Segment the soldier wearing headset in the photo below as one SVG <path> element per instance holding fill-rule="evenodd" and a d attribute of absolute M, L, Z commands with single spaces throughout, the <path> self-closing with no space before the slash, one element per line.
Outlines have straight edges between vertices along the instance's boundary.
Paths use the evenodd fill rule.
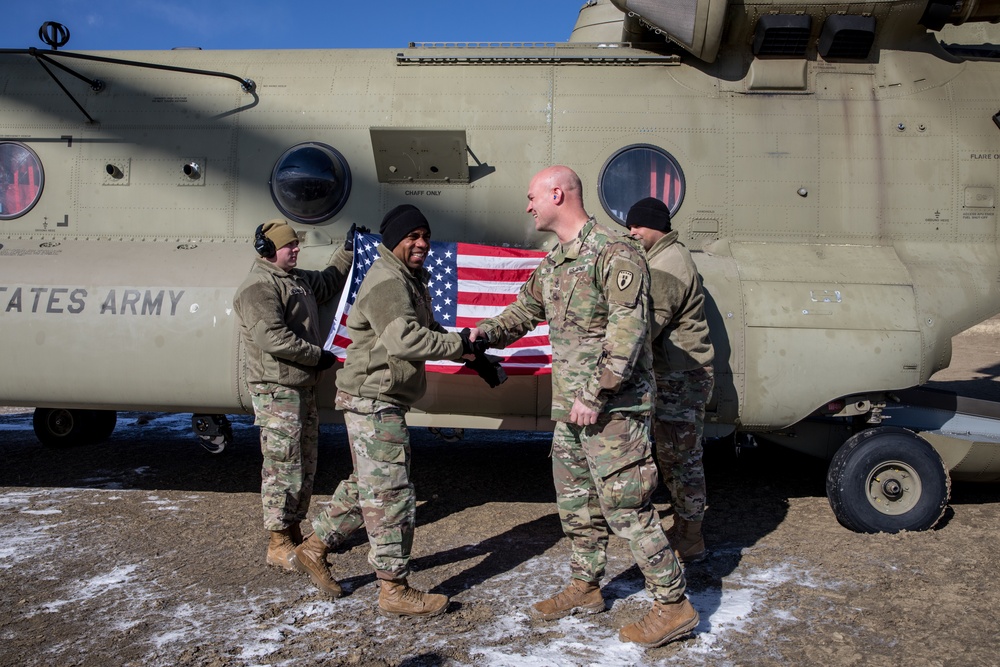
<path fill-rule="evenodd" d="M 353 231 L 349 233 L 344 248 L 336 250 L 325 270 L 311 271 L 296 268 L 299 251 L 299 239 L 290 225 L 283 220 L 271 220 L 257 228 L 253 244 L 258 256 L 233 301 L 246 351 L 246 374 L 260 436 L 263 457 L 262 478 L 262 496 L 264 523 L 269 535 L 266 564 L 294 571 L 288 558 L 295 546 L 303 541 L 300 525 L 309 509 L 317 463 L 319 423 L 314 389 L 322 372 L 333 365 L 336 355 L 324 349 L 317 306 L 333 299 L 343 288 L 351 266 Z"/>

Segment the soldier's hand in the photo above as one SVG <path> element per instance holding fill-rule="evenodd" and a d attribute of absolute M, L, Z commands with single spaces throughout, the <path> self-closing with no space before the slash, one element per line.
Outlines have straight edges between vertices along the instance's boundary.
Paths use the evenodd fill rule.
<path fill-rule="evenodd" d="M 337 359 L 335 354 L 328 350 L 322 350 L 319 360 L 316 366 L 319 371 L 324 371 L 333 366 Z"/>
<path fill-rule="evenodd" d="M 596 424 L 599 413 L 586 406 L 578 398 L 575 399 L 569 416 L 570 422 L 579 426 L 586 426 Z"/>
<path fill-rule="evenodd" d="M 487 341 L 483 338 L 475 339 L 472 335 L 470 329 L 466 327 L 458 333 L 462 341 L 463 359 L 473 360 L 476 355 L 484 354 L 488 346 Z"/>

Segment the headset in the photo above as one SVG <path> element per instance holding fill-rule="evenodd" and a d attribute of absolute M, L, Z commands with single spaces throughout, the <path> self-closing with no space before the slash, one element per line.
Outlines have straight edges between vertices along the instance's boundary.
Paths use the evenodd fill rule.
<path fill-rule="evenodd" d="M 254 243 L 254 248 L 261 257 L 270 257 L 276 254 L 276 249 L 273 241 L 264 234 L 263 229 L 264 225 L 262 224 L 256 227 Z"/>

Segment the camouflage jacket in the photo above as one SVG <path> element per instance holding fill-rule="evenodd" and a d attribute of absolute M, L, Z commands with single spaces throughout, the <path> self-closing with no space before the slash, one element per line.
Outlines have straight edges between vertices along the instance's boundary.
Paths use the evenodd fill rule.
<path fill-rule="evenodd" d="M 647 254 L 651 278 L 653 356 L 654 371 L 658 377 L 669 372 L 694 370 L 712 363 L 714 354 L 704 310 L 705 299 L 699 274 L 688 250 L 678 240 L 678 231 L 671 231 L 652 246 Z"/>
<path fill-rule="evenodd" d="M 248 384 L 275 383 L 291 387 L 307 387 L 317 384 L 319 373 L 315 368 L 319 360 L 323 343 L 323 334 L 320 329 L 318 305 L 334 298 L 344 285 L 352 262 L 352 253 L 341 249 L 334 254 L 328 267 L 320 272 L 297 269 L 286 272 L 264 258 L 256 258 L 249 274 L 237 291 L 232 303 L 241 326 L 241 333 L 246 351 L 246 377 Z"/>
<path fill-rule="evenodd" d="M 462 343 L 459 334 L 448 332 L 434 320 L 429 293 L 427 289 L 428 273 L 422 269 L 416 275 L 384 245 L 378 247 L 379 257 L 367 272 L 347 319 L 347 326 L 352 343 L 347 347 L 344 367 L 337 372 L 337 389 L 356 397 L 378 400 L 408 407 L 421 398 L 426 390 L 425 360 L 459 359 L 462 354 Z"/>
<path fill-rule="evenodd" d="M 649 275 L 644 253 L 622 230 L 612 230 L 590 218 L 576 239 L 554 247 L 522 286 L 517 299 L 496 317 L 482 321 L 478 325 L 493 346 L 502 348 L 526 334 L 540 322 L 547 319 L 552 350 L 552 419 L 567 422 L 574 401 L 577 397 L 588 407 L 599 412 L 649 413 L 652 407 L 654 382 L 652 373 L 650 339 L 648 333 Z"/>

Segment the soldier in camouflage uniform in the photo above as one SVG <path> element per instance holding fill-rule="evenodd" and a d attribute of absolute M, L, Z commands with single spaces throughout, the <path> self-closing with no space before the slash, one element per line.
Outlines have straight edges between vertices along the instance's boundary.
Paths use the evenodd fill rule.
<path fill-rule="evenodd" d="M 404 413 L 426 390 L 425 360 L 456 360 L 474 351 L 467 335 L 448 332 L 434 320 L 424 264 L 430 247 L 430 226 L 423 214 L 411 205 L 401 205 L 387 213 L 379 229 L 382 234 L 379 257 L 367 273 L 346 321 L 351 340 L 344 367 L 337 373 L 337 407 L 343 410 L 355 469 L 350 477 L 340 483 L 329 503 L 312 522 L 316 532 L 294 550 L 293 562 L 323 592 L 337 598 L 343 592 L 328 570 L 326 555 L 364 524 L 370 544 L 369 560 L 380 583 L 378 606 L 382 613 L 397 616 L 432 616 L 444 612 L 450 600 L 444 595 L 424 593 L 407 586 L 415 522 L 415 494 L 409 478 L 410 448 Z"/>
<path fill-rule="evenodd" d="M 257 228 L 255 247 L 259 255 L 233 300 L 246 353 L 246 376 L 256 416 L 255 423 L 261 428 L 262 472 L 262 498 L 265 528 L 270 532 L 266 560 L 268 564 L 290 570 L 294 569 L 288 560 L 293 548 L 302 542 L 300 523 L 308 513 L 317 463 L 319 423 L 314 392 L 321 372 L 333 365 L 336 356 L 322 348 L 318 305 L 334 298 L 344 285 L 353 255 L 346 247 L 334 254 L 328 267 L 321 272 L 296 269 L 300 243 L 295 232 L 284 220 L 272 220 Z"/>
<path fill-rule="evenodd" d="M 653 363 L 657 386 L 655 438 L 660 474 L 671 495 L 675 517 L 673 526 L 667 533 L 680 561 L 687 563 L 703 561 L 708 555 L 702 534 L 706 497 L 702 439 L 706 406 L 714 385 L 713 363 L 714 354 L 704 310 L 704 295 L 699 275 L 689 252 L 677 239 L 679 234 L 671 229 L 669 208 L 659 199 L 646 198 L 633 205 L 627 216 L 627 226 L 646 251 L 651 275 Z"/>
<path fill-rule="evenodd" d="M 643 252 L 621 229 L 606 228 L 584 210 L 580 178 L 568 167 L 554 166 L 538 173 L 529 185 L 527 213 L 534 215 L 536 230 L 554 232 L 559 241 L 523 285 L 516 300 L 497 317 L 481 321 L 470 337 L 475 341 L 485 339 L 493 347 L 505 347 L 547 319 L 552 350 L 552 418 L 556 421 L 552 451 L 553 475 L 562 527 L 572 545 L 570 586 L 552 598 L 534 604 L 529 613 L 545 621 L 576 613 L 596 613 L 606 609 L 599 585 L 605 570 L 609 529 L 629 541 L 631 551 L 646 579 L 646 586 L 655 603 L 646 617 L 621 629 L 620 639 L 656 647 L 688 634 L 698 624 L 698 615 L 685 596 L 684 577 L 649 499 L 658 480 L 649 437 L 654 388 L 648 327 L 649 272 Z"/>

